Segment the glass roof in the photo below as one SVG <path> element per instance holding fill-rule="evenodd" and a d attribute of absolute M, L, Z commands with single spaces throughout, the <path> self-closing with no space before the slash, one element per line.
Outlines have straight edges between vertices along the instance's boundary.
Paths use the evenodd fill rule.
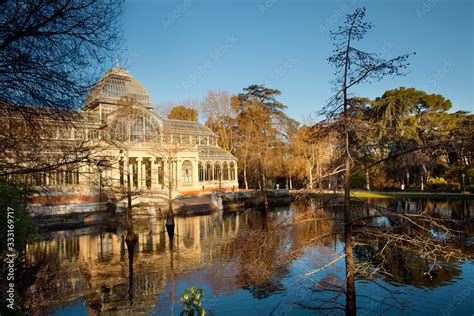
<path fill-rule="evenodd" d="M 86 102 L 86 107 L 93 106 L 98 103 L 116 103 L 122 97 L 128 97 L 136 100 L 142 103 L 146 108 L 153 108 L 153 104 L 147 91 L 143 85 L 126 71 L 118 67 L 114 67 L 106 73 L 102 80 L 95 85 L 90 92 Z"/>

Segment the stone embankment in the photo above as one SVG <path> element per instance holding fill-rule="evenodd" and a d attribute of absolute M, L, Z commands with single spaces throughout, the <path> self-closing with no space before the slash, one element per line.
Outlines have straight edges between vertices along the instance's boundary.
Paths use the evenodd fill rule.
<path fill-rule="evenodd" d="M 61 205 L 38 205 L 30 206 L 30 209 L 39 228 L 43 230 L 49 230 L 64 229 L 80 227 L 99 224 L 120 224 L 123 219 L 125 209 L 122 202 L 115 203 L 110 200 L 109 201 L 100 203 L 84 203 Z M 208 214 L 218 210 L 232 212 L 248 208 L 263 207 L 265 199 L 263 193 L 259 191 L 237 191 L 233 192 L 218 192 L 196 196 L 178 196 L 173 202 L 173 213 L 177 216 L 191 216 Z M 152 200 L 133 200 L 133 216 L 139 218 L 153 216 L 160 218 L 166 217 L 168 213 L 168 204 L 163 200 L 158 203 L 156 199 Z M 287 205 L 291 203 L 293 199 L 288 190 L 268 190 L 267 194 L 269 206 Z"/>
<path fill-rule="evenodd" d="M 260 191 L 237 191 L 235 192 L 215 193 L 213 196 L 213 202 L 217 208 L 227 211 L 233 211 L 246 208 L 260 207 L 264 207 L 265 201 L 264 193 Z M 280 190 L 268 190 L 267 192 L 268 206 L 289 205 L 293 200 L 288 190 L 278 189 Z"/>

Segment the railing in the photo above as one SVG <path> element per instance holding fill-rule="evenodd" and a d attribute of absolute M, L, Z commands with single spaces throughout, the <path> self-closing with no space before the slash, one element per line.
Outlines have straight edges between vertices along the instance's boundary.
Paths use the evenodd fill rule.
<path fill-rule="evenodd" d="M 31 211 L 33 216 L 40 216 L 63 215 L 77 213 L 77 214 L 84 213 L 88 213 L 93 212 L 102 211 L 106 209 L 106 202 L 100 203 L 85 203 L 71 204 L 55 205 L 51 205 L 31 206 L 29 207 Z"/>

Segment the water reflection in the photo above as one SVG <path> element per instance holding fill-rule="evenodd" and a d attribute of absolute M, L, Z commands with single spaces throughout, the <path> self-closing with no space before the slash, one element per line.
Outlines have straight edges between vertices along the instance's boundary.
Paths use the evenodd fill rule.
<path fill-rule="evenodd" d="M 307 215 L 314 205 L 302 203 L 289 207 L 275 208 L 263 216 L 261 212 L 249 210 L 235 214 L 224 215 L 217 213 L 210 215 L 175 219 L 176 228 L 174 236 L 167 234 L 164 221 L 151 218 L 134 224 L 138 240 L 134 243 L 128 241 L 126 229 L 86 228 L 45 234 L 43 239 L 27 245 L 26 260 L 34 273 L 24 299 L 24 306 L 34 314 L 43 314 L 53 312 L 61 306 L 79 304 L 84 300 L 88 314 L 144 313 L 171 314 L 181 312 L 175 305 L 183 288 L 193 286 L 206 288 L 206 295 L 210 298 L 207 304 L 221 312 L 224 305 L 227 314 L 258 305 L 258 301 L 277 296 L 281 299 L 285 298 L 288 304 L 279 309 L 289 312 L 302 308 L 300 303 L 314 299 L 315 287 L 313 283 L 302 283 L 297 276 L 328 263 L 343 249 L 343 238 L 337 221 L 320 220 Z M 394 281 L 424 287 L 433 287 L 445 284 L 461 274 L 459 266 L 448 265 L 430 280 L 423 275 L 423 262 L 416 261 L 395 250 L 385 264 L 388 270 L 395 276 Z M 431 202 L 380 200 L 376 202 L 391 207 L 434 212 L 440 216 L 471 216 L 472 202 L 466 210 L 461 201 L 449 202 Z M 315 278 L 319 286 L 336 286 L 344 282 L 344 265 L 336 264 L 325 270 Z M 371 249 L 358 247 L 355 251 L 358 258 L 370 258 Z M 278 302 L 269 301 L 268 306 L 261 307 L 260 312 L 271 311 Z M 296 218 L 300 221 L 298 225 L 286 225 Z M 225 304 L 226 297 L 233 297 L 232 303 Z M 328 211 L 324 216 L 338 216 Z M 248 306 L 242 306 L 242 301 L 249 302 Z"/>

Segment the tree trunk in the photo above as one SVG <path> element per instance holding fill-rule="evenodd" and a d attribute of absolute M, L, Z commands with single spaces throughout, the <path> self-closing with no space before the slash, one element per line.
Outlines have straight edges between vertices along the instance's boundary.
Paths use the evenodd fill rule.
<path fill-rule="evenodd" d="M 268 201 L 267 190 L 265 184 L 265 173 L 261 160 L 259 162 L 259 176 L 260 190 L 264 200 L 264 206 L 266 210 L 268 207 Z"/>
<path fill-rule="evenodd" d="M 350 177 L 351 165 L 349 147 L 349 137 L 348 128 L 346 127 L 345 137 L 346 157 L 345 162 L 344 185 L 344 206 L 345 228 L 345 239 L 346 283 L 346 315 L 356 315 L 356 306 L 355 283 L 355 268 L 352 245 L 352 217 L 350 203 Z"/>
<path fill-rule="evenodd" d="M 350 169 L 351 165 L 350 156 L 350 145 L 348 119 L 347 111 L 348 111 L 347 85 L 349 65 L 350 61 L 349 52 L 350 43 L 353 29 L 351 27 L 349 31 L 347 45 L 345 53 L 345 59 L 344 78 L 342 90 L 343 92 L 343 104 L 344 108 L 343 112 L 344 118 L 345 154 L 344 192 L 344 207 L 345 229 L 346 280 L 346 315 L 356 315 L 355 279 L 355 268 L 352 250 L 352 220 L 350 204 Z"/>
<path fill-rule="evenodd" d="M 370 181 L 369 168 L 366 168 L 365 174 L 366 182 L 366 188 L 369 192 L 370 190 Z"/>
<path fill-rule="evenodd" d="M 173 213 L 172 199 L 173 181 L 172 163 L 170 159 L 168 162 L 168 207 L 169 213 Z"/>
<path fill-rule="evenodd" d="M 175 223 L 174 224 L 173 204 L 172 194 L 173 188 L 173 177 L 172 162 L 170 158 L 168 161 L 168 213 L 166 223 L 166 228 L 169 234 L 172 230 L 174 233 L 174 229 Z"/>
<path fill-rule="evenodd" d="M 345 247 L 346 279 L 346 315 L 356 315 L 356 306 L 355 283 L 355 265 L 353 256 L 352 225 L 352 217 L 350 203 L 350 172 L 351 164 L 349 150 L 349 135 L 346 130 L 345 137 L 346 155 L 344 181 L 344 206 L 345 228 Z"/>
<path fill-rule="evenodd" d="M 322 192 L 323 187 L 322 186 L 322 173 L 321 168 L 322 168 L 320 163 L 318 163 L 318 187 L 320 192 Z"/>
<path fill-rule="evenodd" d="M 131 185 L 130 168 L 128 159 L 128 155 L 127 158 L 127 162 L 126 160 L 127 166 L 127 209 L 126 213 L 127 227 L 131 227 L 133 223 L 132 220 L 132 202 Z"/>
<path fill-rule="evenodd" d="M 134 257 L 135 247 L 138 241 L 138 237 L 136 233 L 134 233 L 134 231 L 129 229 L 126 236 L 125 241 L 126 245 L 127 245 L 129 269 L 129 282 L 128 286 L 129 304 L 133 306 L 133 301 L 134 295 L 133 297 L 134 290 L 133 292 L 134 270 Z"/>
<path fill-rule="evenodd" d="M 244 165 L 243 174 L 244 180 L 245 190 L 248 190 L 248 186 L 247 173 L 247 164 L 245 159 L 244 161 Z"/>
<path fill-rule="evenodd" d="M 346 225 L 345 234 L 345 251 L 346 259 L 345 257 L 346 273 L 346 305 L 345 307 L 346 311 L 345 315 L 356 315 L 356 299 L 355 276 L 355 265 L 353 255 L 353 245 L 351 227 Z"/>

